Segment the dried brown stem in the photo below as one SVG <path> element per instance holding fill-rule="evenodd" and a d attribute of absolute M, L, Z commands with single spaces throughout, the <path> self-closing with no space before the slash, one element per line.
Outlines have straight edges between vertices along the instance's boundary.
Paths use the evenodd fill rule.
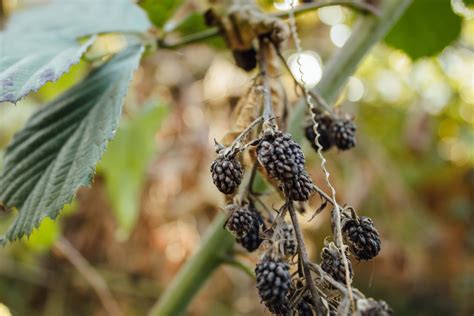
<path fill-rule="evenodd" d="M 311 263 L 307 252 L 302 231 L 301 230 L 295 210 L 294 211 L 293 201 L 287 200 L 288 209 L 291 219 L 297 240 L 298 246 L 298 251 L 307 285 L 311 293 L 316 311 L 318 315 L 325 315 L 325 309 L 320 296 L 317 290 L 309 267 Z"/>
<path fill-rule="evenodd" d="M 269 79 L 268 74 L 268 63 L 267 61 L 268 49 L 270 49 L 270 41 L 264 37 L 259 37 L 259 44 L 258 59 L 260 70 L 260 74 L 262 79 L 263 99 L 263 112 L 264 124 L 268 124 L 274 118 L 273 111 L 271 95 Z"/>

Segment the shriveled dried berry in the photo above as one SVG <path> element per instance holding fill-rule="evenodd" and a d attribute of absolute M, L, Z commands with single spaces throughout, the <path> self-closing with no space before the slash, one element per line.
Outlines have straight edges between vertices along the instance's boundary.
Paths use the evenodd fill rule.
<path fill-rule="evenodd" d="M 233 194 L 240 184 L 242 180 L 243 174 L 243 169 L 241 164 L 238 160 L 233 157 L 227 157 L 222 155 L 212 162 L 210 170 L 211 170 L 212 178 L 214 183 L 219 190 L 220 191 L 225 194 Z"/>
<path fill-rule="evenodd" d="M 332 131 L 333 118 L 328 114 L 320 114 L 316 115 L 315 119 L 318 124 L 317 130 L 319 134 L 318 142 L 321 146 L 323 151 L 330 149 L 333 146 L 334 142 Z M 313 148 L 318 151 L 319 147 L 317 145 L 315 140 L 316 136 L 314 131 L 313 122 L 305 127 L 305 135 L 308 140 Z"/>
<path fill-rule="evenodd" d="M 342 254 L 340 250 L 336 246 L 332 241 L 326 246 L 324 247 L 321 253 L 321 268 L 330 275 L 337 281 L 345 284 L 345 269 L 344 264 L 342 258 Z M 351 263 L 348 259 L 349 274 L 352 279 L 352 268 Z"/>
<path fill-rule="evenodd" d="M 381 241 L 378 232 L 374 226 L 372 220 L 368 217 L 363 216 L 359 218 L 357 216 L 353 217 L 344 216 L 342 220 L 342 231 L 345 243 L 349 246 L 349 250 L 358 260 L 369 260 L 377 256 L 381 248 Z"/>
<path fill-rule="evenodd" d="M 350 149 L 355 146 L 356 142 L 355 137 L 356 127 L 353 121 L 349 119 L 340 119 L 335 121 L 332 125 L 332 131 L 334 142 L 338 148 L 342 150 L 346 150 Z"/>
<path fill-rule="evenodd" d="M 230 214 L 225 226 L 236 238 L 242 238 L 246 236 L 250 231 L 254 230 L 254 228 L 259 226 L 257 218 L 255 216 L 249 208 L 248 204 L 243 206 L 236 204 L 230 204 L 225 208 Z"/>
<path fill-rule="evenodd" d="M 288 303 L 288 296 L 290 284 L 290 280 L 289 265 L 280 259 L 266 255 L 262 259 L 256 266 L 255 270 L 257 281 L 257 288 L 261 299 L 272 313 L 279 315 L 284 315 L 287 313 Z"/>
<path fill-rule="evenodd" d="M 305 171 L 297 175 L 295 178 L 283 183 L 283 187 L 284 191 L 292 201 L 307 201 L 314 190 L 314 184 L 312 180 Z"/>
<path fill-rule="evenodd" d="M 249 204 L 249 208 L 251 211 L 255 219 L 255 224 L 247 234 L 243 237 L 235 239 L 237 243 L 238 243 L 248 251 L 252 252 L 259 248 L 263 240 L 260 235 L 261 231 L 265 229 L 265 225 L 262 217 L 258 210 L 251 204 Z"/>
<path fill-rule="evenodd" d="M 272 134 L 265 135 L 257 147 L 257 155 L 259 160 L 271 177 L 276 178 L 281 181 L 285 182 L 293 179 L 305 170 L 305 159 L 300 145 L 296 142 L 294 140 L 291 135 L 279 131 Z"/>

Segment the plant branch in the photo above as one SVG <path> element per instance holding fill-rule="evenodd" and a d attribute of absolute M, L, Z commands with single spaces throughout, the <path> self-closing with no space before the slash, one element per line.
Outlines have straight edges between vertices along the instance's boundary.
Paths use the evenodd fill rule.
<path fill-rule="evenodd" d="M 294 11 L 295 15 L 297 15 L 324 7 L 337 5 L 346 6 L 358 10 L 376 15 L 380 15 L 380 11 L 374 6 L 369 3 L 363 1 L 345 0 L 329 0 L 325 1 L 320 1 L 308 4 L 298 6 Z M 219 31 L 217 27 L 212 27 L 202 31 L 184 36 L 174 42 L 169 43 L 163 38 L 157 39 L 157 46 L 160 48 L 171 49 L 198 42 L 200 42 L 218 35 Z M 282 18 L 289 18 L 289 11 L 273 14 L 269 14 L 272 16 Z"/>
<path fill-rule="evenodd" d="M 263 113 L 264 125 L 269 123 L 272 118 L 273 120 L 273 110 L 271 96 L 270 86 L 268 74 L 268 66 L 267 59 L 268 51 L 270 48 L 270 41 L 264 37 L 260 37 L 259 42 L 258 59 L 260 70 L 260 76 L 262 80 L 263 98 Z"/>
<path fill-rule="evenodd" d="M 325 315 L 325 309 L 315 285 L 309 267 L 310 260 L 305 246 L 303 234 L 299 225 L 298 219 L 293 205 L 293 201 L 289 200 L 287 201 L 288 209 L 295 233 L 298 245 L 298 251 L 307 285 L 310 291 L 313 298 L 314 306 L 318 315 Z"/>
<path fill-rule="evenodd" d="M 54 244 L 54 248 L 62 254 L 78 271 L 87 281 L 96 293 L 104 308 L 109 315 L 115 315 L 119 316 L 123 315 L 119 305 L 110 292 L 106 283 L 102 277 L 89 263 L 70 243 L 67 239 L 62 237 Z"/>
<path fill-rule="evenodd" d="M 411 2 L 413 0 L 383 0 L 380 9 L 381 14 L 379 18 L 372 15 L 367 15 L 360 17 L 354 28 L 351 36 L 344 46 L 329 61 L 321 81 L 314 90 L 331 104 L 339 94 L 347 79 L 354 71 L 364 57 L 377 42 L 381 40 Z M 182 314 L 192 298 L 202 286 L 208 276 L 219 266 L 221 254 L 232 250 L 233 243 L 229 234 L 222 227 L 226 218 L 220 214 L 209 229 L 209 235 L 203 242 L 201 247 L 189 260 L 185 267 L 180 271 L 171 285 L 150 314 L 151 316 L 174 315 Z M 289 129 L 296 140 L 301 140 L 303 136 L 301 125 L 305 112 L 305 104 L 303 99 L 292 113 Z M 197 261 L 199 265 L 194 267 L 190 264 Z M 203 38 L 208 38 L 218 34 L 216 29 L 214 34 Z M 206 275 L 202 275 L 204 266 Z"/>

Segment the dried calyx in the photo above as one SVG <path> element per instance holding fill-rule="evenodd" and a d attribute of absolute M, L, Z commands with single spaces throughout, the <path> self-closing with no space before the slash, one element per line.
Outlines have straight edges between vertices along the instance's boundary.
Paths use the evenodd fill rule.
<path fill-rule="evenodd" d="M 331 275 L 333 279 L 341 283 L 345 284 L 346 277 L 344 264 L 341 250 L 332 242 L 328 242 L 322 250 L 321 255 L 321 268 L 330 275 Z M 352 267 L 350 261 L 348 261 L 349 273 L 350 278 L 352 278 Z"/>

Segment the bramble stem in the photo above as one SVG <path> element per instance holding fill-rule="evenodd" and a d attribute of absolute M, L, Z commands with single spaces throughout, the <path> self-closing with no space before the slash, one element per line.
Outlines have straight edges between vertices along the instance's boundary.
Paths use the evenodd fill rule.
<path fill-rule="evenodd" d="M 295 233 L 298 245 L 298 252 L 301 260 L 300 260 L 303 270 L 307 285 L 311 293 L 316 311 L 318 315 L 325 315 L 325 309 L 320 296 L 317 290 L 313 279 L 311 273 L 309 266 L 310 260 L 306 248 L 302 231 L 301 230 L 295 210 L 294 211 L 293 201 L 289 200 L 287 202 L 288 209 Z"/>

